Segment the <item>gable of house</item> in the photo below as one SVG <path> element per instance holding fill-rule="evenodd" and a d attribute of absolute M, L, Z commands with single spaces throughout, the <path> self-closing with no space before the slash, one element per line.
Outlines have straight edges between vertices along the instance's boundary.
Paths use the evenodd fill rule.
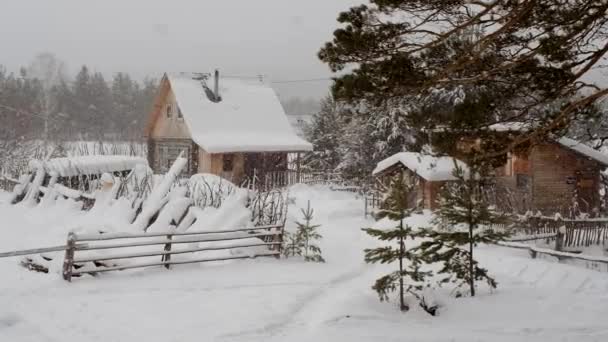
<path fill-rule="evenodd" d="M 180 115 L 181 110 L 177 102 L 175 94 L 168 79 L 164 76 L 161 81 L 158 93 L 155 99 L 155 104 L 149 117 L 145 132 L 145 137 L 156 139 L 191 139 L 191 134 L 189 128 L 182 115 Z"/>

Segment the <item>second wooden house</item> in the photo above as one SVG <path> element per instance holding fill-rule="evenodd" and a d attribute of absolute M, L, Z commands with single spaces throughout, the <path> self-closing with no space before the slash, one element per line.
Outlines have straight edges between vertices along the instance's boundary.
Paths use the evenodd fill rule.
<path fill-rule="evenodd" d="M 559 213 L 565 216 L 573 217 L 583 214 L 597 216 L 602 204 L 601 191 L 601 174 L 608 166 L 608 156 L 580 142 L 567 138 L 557 138 L 538 143 L 523 151 L 508 153 L 505 165 L 496 169 L 493 176 L 489 179 L 484 180 L 486 193 L 490 201 L 503 211 L 522 213 L 530 211 L 551 215 Z M 450 157 L 435 157 L 418 153 L 402 152 L 394 155 L 380 162 L 374 172 L 375 176 L 383 178 L 396 172 L 405 172 L 416 176 L 418 199 L 423 201 L 423 208 L 432 209 L 437 208 L 437 198 L 441 188 L 446 182 L 455 180 L 452 174 L 454 167 L 454 159 Z"/>

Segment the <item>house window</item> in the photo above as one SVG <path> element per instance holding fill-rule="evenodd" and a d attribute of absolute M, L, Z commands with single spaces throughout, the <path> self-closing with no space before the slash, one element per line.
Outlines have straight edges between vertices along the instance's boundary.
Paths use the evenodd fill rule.
<path fill-rule="evenodd" d="M 495 170 L 496 174 L 497 177 L 501 177 L 512 176 L 512 157 L 511 153 L 508 153 L 505 158 L 505 163 L 504 165 L 499 167 Z"/>
<path fill-rule="evenodd" d="M 170 169 L 173 163 L 171 160 L 172 159 L 167 159 L 167 163 L 166 168 L 168 170 Z"/>
<path fill-rule="evenodd" d="M 167 105 L 166 110 L 166 115 L 169 119 L 171 117 L 172 113 L 172 107 L 169 103 L 169 105 Z"/>
<path fill-rule="evenodd" d="M 528 188 L 530 179 L 529 175 L 525 174 L 517 174 L 516 176 L 516 180 L 517 188 L 521 189 L 525 189 Z"/>
<path fill-rule="evenodd" d="M 229 172 L 233 170 L 233 155 L 231 154 L 224 154 L 223 157 L 223 171 L 225 172 Z"/>
<path fill-rule="evenodd" d="M 179 119 L 183 119 L 183 115 L 180 107 L 178 105 L 177 108 L 177 116 Z"/>

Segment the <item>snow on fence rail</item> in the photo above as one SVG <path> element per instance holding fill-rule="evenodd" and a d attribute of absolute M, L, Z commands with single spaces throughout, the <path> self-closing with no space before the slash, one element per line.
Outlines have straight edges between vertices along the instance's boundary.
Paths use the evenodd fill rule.
<path fill-rule="evenodd" d="M 212 231 L 147 233 L 140 234 L 120 233 L 112 233 L 97 235 L 90 235 L 70 233 L 68 236 L 63 267 L 63 279 L 70 282 L 73 276 L 80 276 L 84 274 L 96 274 L 102 272 L 114 271 L 155 266 L 163 266 L 169 270 L 170 265 L 253 258 L 262 257 L 280 257 L 284 225 L 269 225 L 264 226 Z M 171 255 L 210 251 L 231 250 L 254 247 L 263 247 L 264 250 L 248 254 L 220 257 L 197 258 L 181 260 L 171 260 Z M 161 256 L 161 260 L 122 265 L 104 265 L 101 261 L 128 259 L 136 259 L 155 256 Z M 176 250 L 172 249 L 173 245 L 179 244 L 204 243 L 233 241 L 246 240 L 242 243 L 223 245 L 214 245 Z M 131 250 L 115 254 L 103 255 L 86 255 L 85 251 L 104 250 L 109 249 Z M 164 246 L 163 250 L 132 250 L 134 247 L 151 246 Z M 107 243 L 116 240 L 131 240 L 131 242 Z M 83 266 L 85 263 L 95 263 L 96 268 Z M 84 256 L 76 256 L 77 252 L 85 254 Z"/>
<path fill-rule="evenodd" d="M 568 260 L 585 262 L 585 267 L 590 269 L 608 272 L 608 257 L 594 256 L 581 254 L 571 253 L 544 248 L 542 248 L 517 242 L 499 242 L 498 245 L 504 247 L 527 250 L 529 251 L 530 255 L 533 259 L 540 258 L 546 256 L 556 258 L 559 262 Z"/>

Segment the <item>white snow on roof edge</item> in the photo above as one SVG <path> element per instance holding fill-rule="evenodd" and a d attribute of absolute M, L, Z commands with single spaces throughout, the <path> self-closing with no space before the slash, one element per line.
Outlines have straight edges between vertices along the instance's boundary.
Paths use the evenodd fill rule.
<path fill-rule="evenodd" d="M 465 163 L 457 159 L 450 157 L 438 157 L 411 152 L 402 152 L 393 155 L 379 162 L 374 170 L 371 174 L 376 175 L 399 163 L 414 172 L 419 176 L 428 181 L 450 181 L 458 179 L 453 174 L 455 163 L 464 170 L 465 176 L 468 175 L 469 169 Z"/>
<path fill-rule="evenodd" d="M 570 138 L 562 137 L 556 140 L 559 144 L 563 146 L 579 153 L 607 166 L 608 166 L 608 155 L 594 149 L 589 146 Z"/>

